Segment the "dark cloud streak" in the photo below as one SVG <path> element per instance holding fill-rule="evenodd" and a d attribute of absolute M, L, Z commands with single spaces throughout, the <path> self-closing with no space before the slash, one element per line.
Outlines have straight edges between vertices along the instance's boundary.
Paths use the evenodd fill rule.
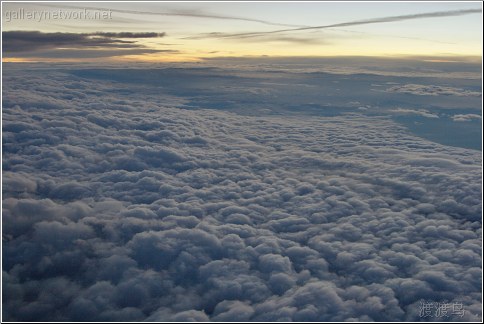
<path fill-rule="evenodd" d="M 123 49 L 127 48 L 134 49 L 146 48 L 143 45 L 137 44 L 135 40 L 125 40 L 123 39 L 156 38 L 165 37 L 165 33 L 144 32 L 140 33 L 126 32 L 117 32 L 71 33 L 45 33 L 38 31 L 7 31 L 2 33 L 3 37 L 3 53 L 32 53 L 38 50 L 66 48 L 74 48 L 78 49 L 93 48 L 99 49 L 106 48 L 114 48 Z"/>
<path fill-rule="evenodd" d="M 87 35 L 98 36 L 114 38 L 160 38 L 166 36 L 166 33 L 146 32 L 94 32 L 96 33 L 84 34 Z"/>

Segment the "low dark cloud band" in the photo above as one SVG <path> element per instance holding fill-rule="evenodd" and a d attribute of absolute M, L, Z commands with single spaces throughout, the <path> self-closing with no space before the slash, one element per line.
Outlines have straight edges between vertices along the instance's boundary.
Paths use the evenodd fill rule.
<path fill-rule="evenodd" d="M 7 31 L 2 33 L 3 39 L 3 52 L 5 56 L 26 57 L 50 57 L 54 58 L 65 57 L 69 58 L 76 57 L 83 57 L 79 51 L 93 53 L 87 57 L 108 57 L 112 56 L 149 53 L 168 51 L 148 48 L 144 45 L 137 42 L 138 39 L 149 38 L 163 38 L 167 33 L 145 32 L 103 32 L 81 33 L 46 33 L 38 31 Z M 73 51 L 77 51 L 78 55 L 71 56 Z"/>

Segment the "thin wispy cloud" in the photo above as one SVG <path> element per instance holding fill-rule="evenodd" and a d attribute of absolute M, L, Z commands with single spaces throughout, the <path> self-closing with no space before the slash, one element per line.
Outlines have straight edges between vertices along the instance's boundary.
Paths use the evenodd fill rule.
<path fill-rule="evenodd" d="M 263 35 L 267 35 L 281 33 L 301 31 L 316 30 L 330 28 L 345 27 L 362 25 L 393 22 L 411 20 L 419 19 L 436 18 L 458 16 L 466 15 L 470 14 L 481 13 L 481 9 L 467 9 L 465 10 L 457 10 L 433 12 L 416 14 L 384 17 L 352 21 L 334 24 L 315 26 L 302 27 L 269 31 L 257 32 L 235 33 L 229 34 L 217 33 L 215 37 L 222 38 L 240 38 L 257 37 Z M 207 37 L 214 37 L 213 35 Z"/>
<path fill-rule="evenodd" d="M 195 11 L 191 12 L 156 12 L 133 10 L 121 9 L 107 8 L 93 7 L 89 7 L 63 6 L 63 8 L 70 9 L 102 10 L 109 10 L 112 12 L 128 14 L 146 15 L 155 16 L 171 16 L 180 17 L 203 18 L 211 19 L 230 20 L 234 20 L 250 22 L 258 23 L 262 24 L 275 26 L 296 27 L 296 28 L 305 27 L 301 25 L 287 24 L 281 23 L 258 19 L 243 17 L 226 15 L 222 15 L 206 13 L 199 12 Z M 57 5 L 45 4 L 39 4 L 37 5 L 48 7 L 60 8 L 61 6 Z"/>
<path fill-rule="evenodd" d="M 277 35 L 267 35 L 263 34 L 256 37 L 241 37 L 238 39 L 239 41 L 257 43 L 287 43 L 309 45 L 327 45 L 329 37 L 327 34 L 323 38 L 320 34 L 318 35 L 306 35 L 304 36 L 300 35 L 296 36 L 292 35 L 287 35 L 282 33 Z M 209 38 L 216 38 L 219 36 L 224 36 L 224 33 L 215 32 L 202 35 L 196 36 L 185 37 L 181 39 L 188 40 L 193 40 Z"/>
<path fill-rule="evenodd" d="M 146 32 L 93 32 L 95 33 L 90 33 L 85 35 L 94 36 L 110 37 L 115 38 L 156 38 L 163 37 L 167 34 L 166 33 Z"/>

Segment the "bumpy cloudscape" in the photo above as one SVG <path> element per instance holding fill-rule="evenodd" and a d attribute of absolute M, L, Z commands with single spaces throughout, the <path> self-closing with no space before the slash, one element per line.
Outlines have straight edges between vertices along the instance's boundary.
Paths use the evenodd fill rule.
<path fill-rule="evenodd" d="M 463 304 L 464 314 L 448 313 L 448 320 L 481 320 L 481 162 L 481 152 L 470 148 L 446 146 L 417 136 L 389 115 L 406 115 L 411 108 L 421 120 L 441 121 L 445 117 L 458 125 L 480 121 L 480 113 L 471 110 L 458 113 L 448 107 L 408 106 L 405 102 L 438 97 L 450 105 L 461 100 L 479 101 L 480 90 L 463 79 L 451 85 L 423 85 L 424 79 L 408 79 L 397 85 L 387 76 L 363 74 L 336 74 L 301 71 L 288 77 L 292 83 L 285 85 L 285 73 L 274 63 L 267 72 L 258 67 L 245 73 L 209 67 L 101 69 L 97 67 L 41 66 L 27 70 L 24 66 L 4 64 L 3 115 L 3 320 L 16 321 L 368 321 L 421 320 L 421 300 Z M 364 90 L 370 103 L 352 101 L 359 93 L 341 85 L 346 82 Z M 323 102 L 338 107 L 337 112 L 316 115 L 313 110 L 324 109 L 313 102 Z M 308 103 L 294 111 L 292 93 L 306 97 Z M 270 105 L 279 100 L 287 105 L 279 111 Z M 318 101 L 308 94 L 326 95 Z M 389 101 L 376 103 L 383 95 Z M 337 103 L 340 97 L 352 102 Z M 298 91 L 285 91 L 289 85 Z"/>

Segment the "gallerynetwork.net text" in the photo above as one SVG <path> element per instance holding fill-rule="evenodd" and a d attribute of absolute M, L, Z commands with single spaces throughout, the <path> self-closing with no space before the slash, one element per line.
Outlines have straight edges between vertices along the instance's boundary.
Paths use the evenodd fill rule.
<path fill-rule="evenodd" d="M 39 22 L 46 20 L 103 20 L 112 19 L 112 10 L 94 10 L 90 9 L 72 10 L 64 10 L 60 9 L 54 10 L 25 10 L 24 8 L 20 8 L 16 10 L 4 10 L 4 18 L 7 23 L 13 20 L 33 20 Z"/>

